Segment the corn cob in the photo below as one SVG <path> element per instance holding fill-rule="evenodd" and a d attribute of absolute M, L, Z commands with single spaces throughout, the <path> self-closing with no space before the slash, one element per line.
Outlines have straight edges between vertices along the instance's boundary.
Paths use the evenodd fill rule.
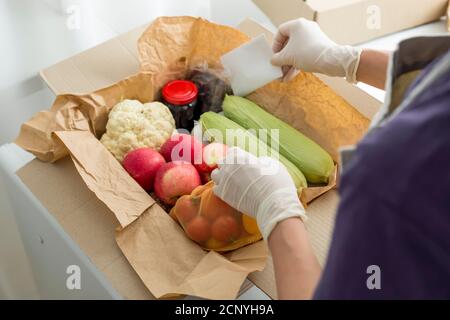
<path fill-rule="evenodd" d="M 253 129 L 259 138 L 260 129 L 267 129 L 270 134 L 270 130 L 279 129 L 277 137 L 268 134 L 266 140 L 268 145 L 273 148 L 275 143 L 278 144 L 279 152 L 302 171 L 308 182 L 315 183 L 327 183 L 334 166 L 331 156 L 317 144 L 289 125 L 267 112 L 250 100 L 236 96 L 227 96 L 224 101 L 223 108 L 225 116 L 243 127 L 247 129 Z"/>

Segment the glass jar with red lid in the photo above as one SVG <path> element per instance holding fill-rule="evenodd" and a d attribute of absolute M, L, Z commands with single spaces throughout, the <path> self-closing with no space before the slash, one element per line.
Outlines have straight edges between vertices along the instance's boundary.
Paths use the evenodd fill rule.
<path fill-rule="evenodd" d="M 194 125 L 195 110 L 197 105 L 198 89 L 193 82 L 186 80 L 176 80 L 168 82 L 163 88 L 162 91 L 163 102 L 170 110 L 175 120 L 176 126 L 177 128 L 181 128 L 191 131 Z"/>

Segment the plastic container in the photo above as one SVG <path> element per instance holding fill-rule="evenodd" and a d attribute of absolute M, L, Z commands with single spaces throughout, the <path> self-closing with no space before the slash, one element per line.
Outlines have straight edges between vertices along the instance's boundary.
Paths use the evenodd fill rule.
<path fill-rule="evenodd" d="M 163 87 L 162 92 L 163 102 L 170 110 L 175 120 L 177 129 L 185 129 L 191 131 L 194 126 L 195 109 L 196 109 L 198 94 L 198 89 L 193 82 L 185 80 L 175 80 L 168 83 Z"/>
<path fill-rule="evenodd" d="M 229 83 L 228 74 L 224 71 L 222 67 L 218 68 L 209 67 L 206 61 L 195 66 L 188 74 L 187 79 L 195 83 L 199 91 L 198 98 L 198 102 L 196 110 L 196 120 L 204 113 L 210 111 L 218 113 L 222 112 L 222 105 L 226 95 L 233 95 L 233 92 Z"/>

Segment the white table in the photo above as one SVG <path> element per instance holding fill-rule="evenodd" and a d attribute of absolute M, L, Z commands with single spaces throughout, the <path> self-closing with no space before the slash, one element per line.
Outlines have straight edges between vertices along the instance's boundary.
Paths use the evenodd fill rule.
<path fill-rule="evenodd" d="M 56 62 L 144 23 L 159 15 L 195 14 L 191 1 L 188 8 L 183 6 L 184 0 L 157 1 L 135 0 L 133 8 L 119 0 L 89 0 L 90 5 L 84 0 L 0 0 L 0 37 L 10 45 L 0 52 L 1 69 L 0 80 L 0 145 L 0 151 L 0 298 L 28 298 L 49 297 L 72 298 L 121 298 L 55 222 L 49 213 L 35 198 L 16 176 L 15 171 L 31 160 L 32 156 L 9 142 L 17 135 L 20 124 L 33 114 L 51 105 L 54 96 L 45 86 L 37 75 L 39 70 Z M 260 10 L 249 0 L 212 1 L 210 9 L 208 0 L 198 0 L 197 13 L 221 24 L 235 25 L 249 16 L 272 30 L 276 29 Z M 45 237 L 53 239 L 51 251 L 61 259 L 72 259 L 87 269 L 88 285 L 79 295 L 61 289 L 61 282 L 66 280 L 53 276 L 45 261 L 58 261 L 42 255 L 40 249 L 41 243 L 36 238 L 36 228 L 45 233 Z M 427 35 L 445 32 L 446 21 L 440 21 L 376 40 L 363 45 L 368 47 L 392 51 L 400 40 L 417 35 Z M 64 27 L 68 17 L 64 9 L 72 3 L 78 3 L 85 12 L 84 23 L 88 23 L 88 27 L 70 31 Z M 268 298 L 259 289 L 253 288 L 240 298 L 253 299 Z M 383 91 L 362 84 L 358 85 L 382 101 L 384 97 Z M 62 44 L 55 47 L 54 43 Z"/>

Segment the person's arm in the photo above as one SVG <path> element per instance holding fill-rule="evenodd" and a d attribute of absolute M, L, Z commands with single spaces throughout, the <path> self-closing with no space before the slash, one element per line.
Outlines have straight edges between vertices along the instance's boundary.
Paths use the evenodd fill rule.
<path fill-rule="evenodd" d="M 321 276 L 321 268 L 316 257 L 313 252 L 305 227 L 301 219 L 295 218 L 291 218 L 280 222 L 273 230 L 268 240 L 268 244 L 273 258 L 275 277 L 277 285 L 278 299 L 311 299 Z"/>
<path fill-rule="evenodd" d="M 357 80 L 381 89 L 385 89 L 385 85 L 387 72 L 389 57 L 389 53 L 387 52 L 368 49 L 363 49 L 360 59 L 359 65 L 356 76 Z"/>
<path fill-rule="evenodd" d="M 257 158 L 250 154 L 238 148 L 230 148 L 224 160 L 218 164 L 219 168 L 213 171 L 211 176 L 215 184 L 214 193 L 234 208 L 255 218 L 263 238 L 267 241 L 273 257 L 279 299 L 310 299 L 321 273 L 320 267 L 311 247 L 303 221 L 307 219 L 305 211 L 298 197 L 297 189 L 291 177 L 285 167 L 275 159 L 266 157 Z"/>
<path fill-rule="evenodd" d="M 362 49 L 347 45 L 340 45 L 334 42 L 320 29 L 319 25 L 315 22 L 301 18 L 299 19 L 290 21 L 281 25 L 274 39 L 273 48 L 274 54 L 271 61 L 273 65 L 282 67 L 285 75 L 285 80 L 290 80 L 301 70 L 306 72 L 321 73 L 329 76 L 344 77 L 351 83 L 361 81 L 384 90 L 388 61 L 389 53 L 367 49 Z"/>

